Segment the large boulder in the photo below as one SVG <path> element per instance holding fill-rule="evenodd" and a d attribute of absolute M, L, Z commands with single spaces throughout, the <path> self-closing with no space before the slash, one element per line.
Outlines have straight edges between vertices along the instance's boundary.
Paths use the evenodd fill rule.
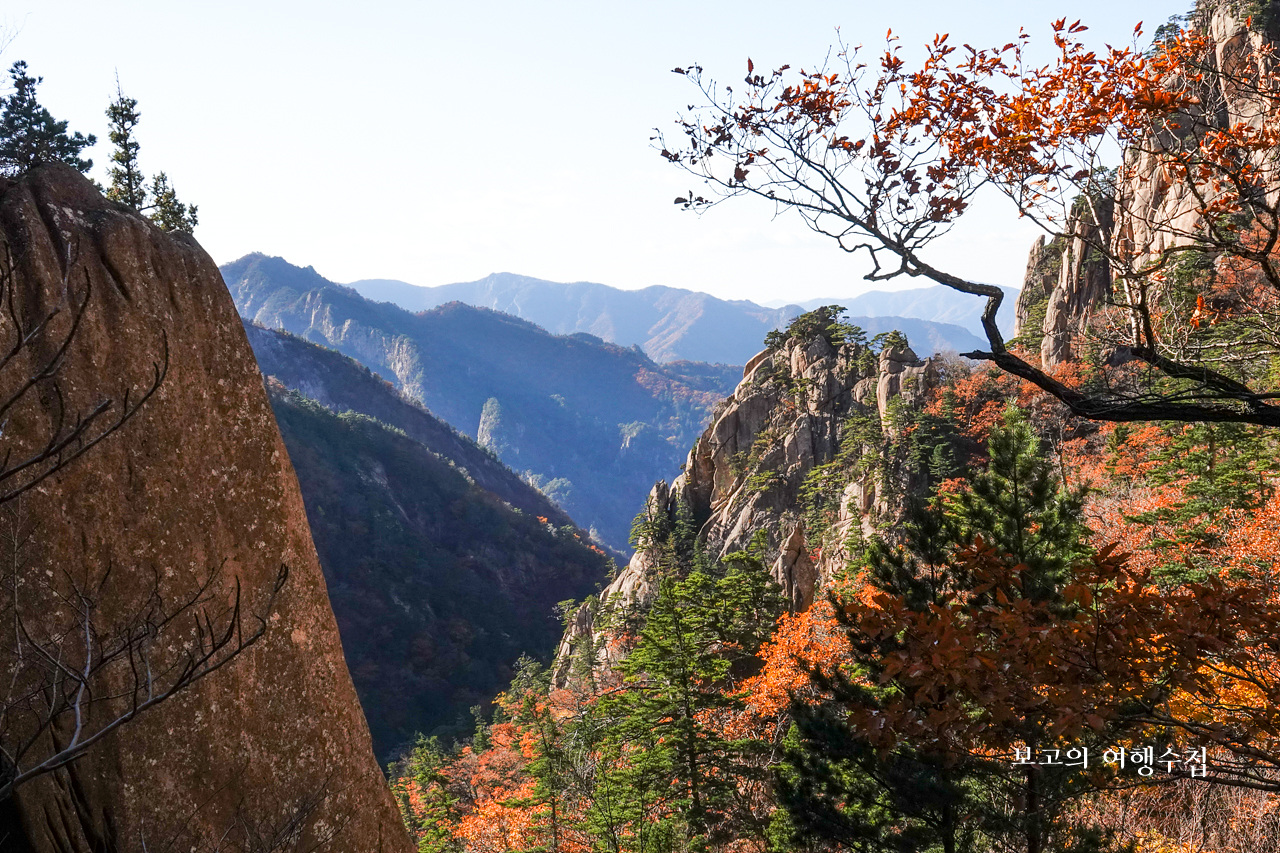
<path fill-rule="evenodd" d="M 21 553 L 6 551 L 5 624 L 20 614 L 31 633 L 25 653 L 84 623 L 94 651 L 137 631 L 133 661 L 150 664 L 155 690 L 171 685 L 202 636 L 239 626 L 219 654 L 225 665 L 103 737 L 78 759 L 19 787 L 3 808 L 20 831 L 0 832 L 0 849 L 68 851 L 257 849 L 274 836 L 290 850 L 407 851 L 412 848 L 371 749 L 369 733 L 349 675 L 297 485 L 241 323 L 213 260 L 189 237 L 165 235 L 138 213 L 105 200 L 87 179 L 65 166 L 46 166 L 0 185 L 0 231 L 8 253 L 3 262 L 13 309 L 0 323 L 6 350 L 13 342 L 15 316 L 28 328 L 61 304 L 51 326 L 0 371 L 0 388 L 7 397 L 66 336 L 79 299 L 88 298 L 64 360 L 11 410 L 1 442 L 10 464 L 42 445 L 57 428 L 111 400 L 88 436 L 119 420 L 126 390 L 134 402 L 164 373 L 153 395 L 119 429 L 24 495 L 0 506 L 0 538 L 27 540 Z M 129 710 L 140 669 L 105 666 L 94 677 L 82 737 Z M 39 718 L 10 694 L 0 737 L 10 746 L 34 730 Z M 69 744 L 75 721 L 68 714 L 39 736 L 23 767 Z M 38 678 L 10 641 L 0 642 L 0 675 Z M 67 633 L 59 646 L 71 671 L 84 663 L 86 645 Z M 262 629 L 261 637 L 238 654 L 229 654 Z M 282 565 L 289 577 L 273 599 Z"/>

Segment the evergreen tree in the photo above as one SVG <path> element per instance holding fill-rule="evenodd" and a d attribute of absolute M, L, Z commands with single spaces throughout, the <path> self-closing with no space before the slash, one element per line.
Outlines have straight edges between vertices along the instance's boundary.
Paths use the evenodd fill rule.
<path fill-rule="evenodd" d="M 1165 525 L 1173 534 L 1155 539 L 1152 544 L 1158 548 L 1175 546 L 1172 559 L 1157 570 L 1157 576 L 1170 583 L 1201 580 L 1213 570 L 1209 552 L 1225 543 L 1220 520 L 1224 510 L 1256 510 L 1269 500 L 1274 490 L 1272 482 L 1276 443 L 1267 431 L 1250 425 L 1205 423 L 1169 425 L 1165 430 L 1170 442 L 1155 457 L 1155 464 L 1149 475 L 1154 485 L 1175 487 L 1182 497 L 1128 519 L 1143 525 Z"/>
<path fill-rule="evenodd" d="M 148 188 L 138 162 L 139 144 L 134 134 L 140 119 L 136 99 L 125 97 L 117 82 L 117 96 L 106 111 L 110 126 L 109 138 L 115 149 L 111 155 L 112 167 L 109 171 L 111 183 L 106 192 L 108 198 L 129 205 L 141 212 L 146 212 L 154 223 L 166 232 L 192 233 L 198 223 L 197 206 L 181 203 L 170 183 L 166 173 L 161 172 L 154 176 Z"/>
<path fill-rule="evenodd" d="M 105 193 L 108 199 L 126 204 L 138 210 L 142 210 L 147 206 L 148 194 L 145 185 L 145 178 L 138 166 L 138 152 L 140 147 L 134 135 L 134 131 L 140 119 L 136 100 L 125 96 L 121 90 L 117 79 L 117 96 L 106 111 L 110 127 L 109 140 L 115 147 L 110 159 L 114 165 L 109 170 L 110 185 Z"/>
<path fill-rule="evenodd" d="M 908 744 L 882 756 L 865 740 L 851 735 L 837 705 L 820 705 L 800 712 L 786 739 L 776 785 L 780 807 L 770 825 L 770 838 L 776 850 L 828 849 L 832 841 L 859 853 L 964 853 L 979 850 L 978 822 L 972 819 L 980 807 L 970 768 L 952 765 Z"/>
<path fill-rule="evenodd" d="M 896 675 L 879 664 L 898 650 L 899 637 L 871 641 L 836 608 L 848 632 L 854 656 L 849 673 L 816 679 L 829 699 L 824 705 L 793 705 L 795 725 L 777 783 L 783 812 L 773 827 L 777 839 L 825 840 L 868 851 L 973 851 L 997 838 L 1022 840 L 1029 851 L 1041 850 L 1057 815 L 1069 800 L 1087 788 L 1086 776 L 1031 764 L 1011 777 L 1003 764 L 932 749 L 926 742 L 901 743 L 886 753 L 846 722 L 843 710 L 855 706 L 878 714 L 886 698 L 901 690 Z M 1062 488 L 1023 414 L 1011 406 L 988 440 L 989 465 L 970 479 L 969 490 L 944 505 L 937 499 L 914 508 L 909 521 L 898 528 L 899 542 L 872 541 L 862 565 L 872 586 L 898 600 L 909 612 L 924 614 L 961 594 L 976 608 L 999 601 L 1058 602 L 1068 568 L 1087 552 L 1081 495 Z M 957 552 L 980 538 L 1016 570 L 1007 574 L 1015 580 L 1000 589 L 967 575 Z M 1002 723 L 1028 746 L 1048 745 L 1051 709 Z M 1003 803 L 1012 801 L 1023 804 L 1011 812 Z"/>
<path fill-rule="evenodd" d="M 733 812 L 734 786 L 755 772 L 749 759 L 761 745 L 751 740 L 728 738 L 717 725 L 717 718 L 742 708 L 742 698 L 733 685 L 759 668 L 755 656 L 786 605 L 780 589 L 758 559 L 746 553 L 733 554 L 714 564 L 703 553 L 689 509 L 678 500 L 672 512 L 652 503 L 637 520 L 634 534 L 653 564 L 657 591 L 640 631 L 638 641 L 621 666 L 627 689 L 600 703 L 600 713 L 610 721 L 604 752 L 609 771 L 596 791 L 589 822 L 594 832 L 617 840 L 618 848 L 648 853 L 672 849 L 707 849 L 749 830 L 762 837 L 764 827 L 746 828 Z"/>
<path fill-rule="evenodd" d="M 956 544 L 966 544 L 979 537 L 1017 565 L 1023 565 L 1021 597 L 1034 600 L 1047 600 L 1056 593 L 1068 568 L 1087 553 L 1087 528 L 1083 521 L 1083 493 L 1062 488 L 1023 411 L 1011 405 L 1003 413 L 1001 425 L 991 431 L 987 447 L 990 460 L 986 470 L 972 478 L 969 491 L 961 494 L 950 511 L 950 519 L 955 528 L 951 535 Z"/>
<path fill-rule="evenodd" d="M 152 210 L 150 217 L 163 231 L 191 234 L 198 223 L 197 206 L 185 204 L 178 200 L 176 194 L 170 185 L 166 173 L 160 172 L 154 177 L 150 192 L 152 199 Z"/>
<path fill-rule="evenodd" d="M 3 100 L 3 106 L 0 110 L 0 172 L 9 176 L 16 176 L 41 163 L 63 162 L 85 173 L 92 167 L 92 160 L 79 157 L 82 151 L 96 142 L 95 136 L 67 132 L 68 121 L 56 121 L 37 99 L 36 88 L 44 79 L 28 75 L 26 62 L 18 61 L 9 69 L 14 92 Z"/>
<path fill-rule="evenodd" d="M 402 815 L 408 828 L 419 839 L 418 846 L 420 853 L 460 853 L 462 847 L 453 836 L 452 829 L 458 817 L 455 798 L 449 793 L 444 772 L 451 759 L 437 738 L 420 736 L 414 750 L 392 769 L 392 775 L 397 781 L 396 792 Z"/>
<path fill-rule="evenodd" d="M 544 830 L 545 843 L 532 849 L 540 853 L 558 853 L 564 845 L 565 823 L 566 817 L 563 803 L 572 786 L 571 779 L 572 769 L 565 747 L 563 733 L 546 702 L 540 703 L 530 694 L 525 700 L 518 719 L 534 735 L 533 758 L 527 770 L 536 782 L 528 804 L 534 809 L 535 816 Z"/>

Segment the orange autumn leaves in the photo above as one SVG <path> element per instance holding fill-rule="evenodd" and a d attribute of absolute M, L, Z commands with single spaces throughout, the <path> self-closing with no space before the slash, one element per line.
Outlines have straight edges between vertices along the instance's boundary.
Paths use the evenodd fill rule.
<path fill-rule="evenodd" d="M 466 745 L 442 757 L 438 777 L 427 784 L 434 790 L 425 792 L 421 781 L 412 777 L 403 766 L 393 769 L 392 787 L 401 802 L 407 824 L 427 850 L 470 850 L 474 853 L 506 853 L 510 851 L 544 849 L 554 825 L 556 848 L 564 853 L 583 853 L 593 848 L 588 838 L 571 830 L 563 815 L 553 815 L 530 770 L 538 755 L 538 743 L 544 733 L 545 713 L 560 719 L 572 713 L 578 698 L 559 690 L 550 697 L 515 692 L 498 697 L 497 703 L 514 719 L 485 726 L 483 743 Z M 449 802 L 448 809 L 432 808 L 432 800 Z"/>

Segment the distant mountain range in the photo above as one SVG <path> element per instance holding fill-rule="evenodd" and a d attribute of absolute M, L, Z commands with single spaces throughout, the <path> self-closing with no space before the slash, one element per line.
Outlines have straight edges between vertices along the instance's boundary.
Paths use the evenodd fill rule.
<path fill-rule="evenodd" d="M 279 258 L 251 255 L 220 268 L 242 317 L 340 351 L 378 373 L 460 432 L 477 440 L 615 550 L 628 552 L 630 524 L 656 479 L 674 477 L 714 405 L 729 394 L 741 378 L 741 367 L 683 362 L 657 364 L 638 349 L 608 343 L 589 334 L 553 335 L 522 319 L 454 302 L 417 315 L 391 304 L 369 301 L 353 289 L 330 282 L 311 269 L 294 266 Z"/>
<path fill-rule="evenodd" d="M 423 288 L 397 280 L 371 279 L 353 282 L 349 286 L 371 300 L 393 303 L 415 313 L 455 301 L 499 311 L 525 319 L 557 334 L 587 333 L 624 346 L 636 345 L 657 362 L 684 360 L 742 364 L 758 352 L 765 334 L 817 305 L 838 304 L 848 308 L 850 321 L 873 335 L 894 330 L 904 332 L 921 355 L 942 351 L 963 352 L 986 348 L 979 321 L 984 301 L 940 286 L 897 292 L 876 292 L 769 308 L 744 300 L 726 301 L 704 293 L 659 286 L 627 291 L 594 282 L 558 283 L 507 273 L 496 273 L 478 281 Z M 1006 288 L 1011 295 L 1001 316 L 1011 334 L 1016 289 Z"/>
<path fill-rule="evenodd" d="M 487 700 L 510 681 L 517 658 L 527 652 L 548 660 L 562 628 L 555 611 L 556 603 L 589 595 L 608 575 L 608 556 L 591 546 L 563 512 L 480 447 L 451 429 L 350 358 L 281 332 L 247 324 L 246 328 L 299 482 L 349 668 L 366 713 L 377 754 L 385 761 L 411 742 L 416 732 L 462 736 L 474 727 L 468 709 Z"/>
<path fill-rule="evenodd" d="M 836 304 L 844 306 L 850 314 L 879 317 L 891 315 L 904 318 L 918 318 L 941 324 L 959 325 L 979 338 L 985 350 L 985 337 L 981 327 L 981 317 L 986 300 L 939 285 L 898 291 L 871 291 L 852 297 L 826 297 L 799 302 L 798 307 L 806 311 L 825 305 Z M 1001 287 L 1006 296 L 997 319 L 1002 335 L 1008 339 L 1013 333 L 1015 303 L 1021 291 L 1015 288 Z"/>

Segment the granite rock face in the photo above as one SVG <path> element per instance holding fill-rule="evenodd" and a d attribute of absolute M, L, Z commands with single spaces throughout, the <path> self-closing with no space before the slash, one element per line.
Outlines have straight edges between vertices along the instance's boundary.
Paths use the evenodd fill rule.
<path fill-rule="evenodd" d="M 1137 269 L 1171 249 L 1194 244 L 1203 227 L 1197 212 L 1203 200 L 1195 198 L 1186 182 L 1172 176 L 1155 149 L 1186 145 L 1190 138 L 1179 138 L 1172 122 L 1146 151 L 1133 148 L 1126 152 L 1116 192 L 1116 207 L 1099 205 L 1095 210 L 1079 203 L 1061 234 L 1048 244 L 1040 237 L 1030 250 L 1026 280 L 1019 299 L 1015 335 L 1039 334 L 1041 362 L 1046 371 L 1079 358 L 1091 316 L 1112 295 L 1113 273 L 1098 246 L 1109 246 L 1116 256 L 1129 258 Z M 1203 111 L 1188 126 L 1228 128 L 1239 124 L 1259 129 L 1268 110 L 1244 83 L 1258 72 L 1248 62 L 1267 43 L 1267 35 L 1250 29 L 1239 8 L 1224 2 L 1201 2 L 1196 9 L 1197 25 L 1210 37 L 1220 75 L 1206 75 L 1203 81 L 1170 80 L 1171 87 L 1192 86 Z M 1116 299 L 1123 304 L 1137 302 L 1137 294 L 1125 294 L 1121 279 Z M 1265 172 L 1275 173 L 1269 157 L 1260 156 L 1256 165 Z M 1280 185 L 1269 189 L 1271 204 L 1280 194 Z"/>
<path fill-rule="evenodd" d="M 76 622 L 65 601 L 89 601 L 99 643 L 140 622 L 139 613 L 175 613 L 174 622 L 149 634 L 147 653 L 161 681 L 197 636 L 195 615 L 205 613 L 213 626 L 227 626 L 239 591 L 241 629 L 248 635 L 266 618 L 261 639 L 211 674 L 106 736 L 75 762 L 23 785 L 5 807 L 21 828 L 0 845 L 28 851 L 67 851 L 256 849 L 266 835 L 285 833 L 301 849 L 408 851 L 411 846 L 371 749 L 368 730 L 349 676 L 297 484 L 243 329 L 215 264 L 191 238 L 166 235 L 137 213 L 105 200 L 87 180 L 65 166 L 45 166 L 0 185 L 0 230 L 9 253 L 16 314 L 29 325 L 64 299 L 88 297 L 82 321 L 60 368 L 13 411 L 2 439 L 15 459 L 47 439 L 61 401 L 68 413 L 86 413 L 108 398 L 117 413 L 125 392 L 147 389 L 159 364 L 168 368 L 155 394 L 119 430 L 21 499 L 6 503 L 0 527 L 31 534 L 12 565 L 23 614 L 35 633 L 50 634 Z M 103 671 L 88 721 L 91 728 L 125 709 L 106 695 L 132 684 L 119 668 Z M 29 346 L 0 376 L 7 391 L 48 349 Z M 70 724 L 63 719 L 35 750 L 69 738 Z M 10 717 L 0 737 L 20 738 L 30 718 Z M 0 646 L 0 673 L 12 673 L 12 644 Z M 51 329 L 57 340 L 71 314 L 64 304 Z M 268 606 L 281 566 L 288 567 L 288 581 Z M 4 318 L 5 347 L 12 340 L 13 321 Z M 0 601 L 13 616 L 15 597 Z"/>
<path fill-rule="evenodd" d="M 1093 211 L 1085 211 L 1073 216 L 1068 223 L 1066 236 L 1054 242 L 1060 254 L 1058 280 L 1048 296 L 1042 330 L 1041 363 L 1048 370 L 1079 357 L 1080 344 L 1095 306 L 1111 293 L 1111 270 L 1106 260 L 1094 247 L 1106 239 L 1112 225 L 1110 207 L 1102 207 L 1096 212 L 1100 224 L 1094 221 Z"/>
<path fill-rule="evenodd" d="M 1033 244 L 1029 253 L 1024 281 L 1016 302 L 1013 337 L 1017 338 L 1031 333 L 1038 337 L 1042 333 L 1045 305 L 1057 282 L 1060 256 L 1056 241 L 1047 243 L 1042 234 Z"/>
<path fill-rule="evenodd" d="M 902 513 L 901 496 L 914 487 L 904 466 L 891 462 L 886 468 L 855 476 L 842 486 L 828 531 L 807 531 L 800 511 L 802 488 L 811 471 L 851 452 L 845 441 L 856 419 L 878 421 L 880 439 L 856 452 L 878 453 L 893 440 L 899 411 L 920 406 L 927 392 L 941 381 L 935 359 L 920 360 L 906 344 L 890 344 L 874 355 L 858 344 L 835 344 L 820 335 L 805 338 L 792 336 L 779 348 L 762 352 L 749 361 L 735 393 L 718 407 L 712 423 L 693 445 L 681 475 L 669 485 L 660 482 L 649 495 L 649 507 L 674 514 L 677 502 L 682 500 L 700 525 L 699 536 L 710 553 L 720 557 L 748 549 L 759 532 L 763 532 L 766 562 L 794 609 L 807 609 L 822 584 L 847 563 L 846 541 Z M 616 644 L 595 634 L 593 612 L 612 606 L 645 606 L 653 595 L 652 559 L 641 549 L 595 602 L 584 606 L 570 624 L 557 654 L 556 683 L 566 684 L 571 676 L 570 660 L 590 642 L 597 667 L 605 669 L 617 664 Z"/>

